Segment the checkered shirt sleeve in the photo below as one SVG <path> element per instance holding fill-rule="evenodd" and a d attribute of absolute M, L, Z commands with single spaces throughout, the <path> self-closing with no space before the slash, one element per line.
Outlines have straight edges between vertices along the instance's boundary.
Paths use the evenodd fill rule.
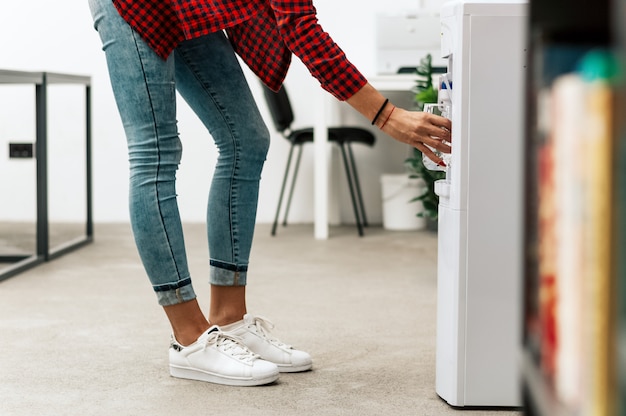
<path fill-rule="evenodd" d="M 299 57 L 311 73 L 320 83 L 322 87 L 340 100 L 344 100 L 350 97 L 365 85 L 367 80 L 349 60 L 341 49 L 322 28 L 319 24 L 316 15 L 316 11 L 311 0 L 269 0 L 276 17 L 277 25 L 285 43 L 294 54 Z"/>

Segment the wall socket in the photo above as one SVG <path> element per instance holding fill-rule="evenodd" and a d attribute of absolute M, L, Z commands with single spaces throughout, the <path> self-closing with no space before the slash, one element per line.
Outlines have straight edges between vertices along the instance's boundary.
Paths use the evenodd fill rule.
<path fill-rule="evenodd" d="M 34 158 L 33 143 L 9 143 L 9 158 L 22 158 L 20 159 L 29 158 Z"/>

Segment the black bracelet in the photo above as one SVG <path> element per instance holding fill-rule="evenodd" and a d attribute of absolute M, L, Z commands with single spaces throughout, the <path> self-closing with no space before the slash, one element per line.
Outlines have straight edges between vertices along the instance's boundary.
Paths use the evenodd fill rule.
<path fill-rule="evenodd" d="M 384 103 L 382 105 L 375 116 L 371 123 L 371 125 L 374 125 L 376 121 L 389 101 L 389 99 L 385 99 Z"/>

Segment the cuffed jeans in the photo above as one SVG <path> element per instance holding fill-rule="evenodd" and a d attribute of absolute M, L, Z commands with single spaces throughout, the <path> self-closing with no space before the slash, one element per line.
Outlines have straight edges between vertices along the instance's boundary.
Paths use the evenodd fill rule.
<path fill-rule="evenodd" d="M 161 59 L 120 16 L 110 0 L 89 0 L 95 27 L 101 38 L 106 57 L 110 79 L 127 138 L 130 167 L 130 215 L 133 233 L 142 262 L 161 305 L 171 305 L 195 299 L 188 267 L 175 185 L 176 174 L 182 153 L 182 145 L 178 134 L 176 118 L 176 89 L 180 93 L 206 127 L 215 141 L 219 153 L 209 193 L 207 212 L 207 228 L 210 263 L 209 282 L 214 285 L 233 286 L 246 285 L 248 264 L 256 216 L 260 176 L 269 146 L 269 135 L 230 43 L 222 32 L 217 33 L 181 43 L 166 61 Z"/>

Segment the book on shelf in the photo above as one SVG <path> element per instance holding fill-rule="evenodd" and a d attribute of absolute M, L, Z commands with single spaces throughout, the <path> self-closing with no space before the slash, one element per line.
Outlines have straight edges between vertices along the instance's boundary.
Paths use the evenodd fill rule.
<path fill-rule="evenodd" d="M 614 89 L 611 83 L 614 72 L 612 54 L 598 52 L 588 54 L 583 61 L 581 73 L 587 84 L 586 147 L 590 174 L 586 175 L 589 195 L 589 211 L 587 223 L 589 244 L 586 262 L 586 273 L 590 287 L 589 291 L 591 308 L 589 328 L 587 332 L 590 342 L 589 367 L 587 373 L 591 395 L 588 407 L 591 415 L 615 415 L 616 374 L 614 370 L 618 360 L 614 351 L 617 340 L 614 325 L 615 285 L 614 216 L 615 173 L 614 154 L 615 147 L 614 118 Z"/>
<path fill-rule="evenodd" d="M 537 278 L 539 349 L 539 367 L 555 398 L 567 409 L 576 409 L 576 414 L 613 415 L 616 390 L 614 369 L 617 364 L 615 351 L 616 335 L 614 327 L 614 289 L 615 285 L 613 232 L 615 171 L 614 162 L 614 89 L 611 84 L 611 53 L 593 51 L 583 56 L 579 72 L 568 72 L 556 77 L 537 96 L 537 128 L 542 139 L 536 150 L 538 208 L 537 221 Z"/>

